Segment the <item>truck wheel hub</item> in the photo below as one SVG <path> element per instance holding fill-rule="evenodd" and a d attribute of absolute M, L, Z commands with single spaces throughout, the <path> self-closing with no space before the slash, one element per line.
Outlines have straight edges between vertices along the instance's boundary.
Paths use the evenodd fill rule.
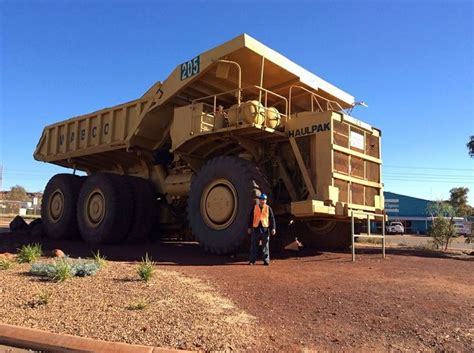
<path fill-rule="evenodd" d="M 87 217 L 85 217 L 88 222 L 90 226 L 95 227 L 99 225 L 102 221 L 104 217 L 105 213 L 105 198 L 103 194 L 100 190 L 94 190 L 89 196 L 87 200 L 86 207 Z"/>
<path fill-rule="evenodd" d="M 237 211 L 237 194 L 233 185 L 228 180 L 222 179 L 214 181 L 205 188 L 202 194 L 201 201 L 201 213 L 205 222 L 210 228 L 218 230 L 227 228 L 234 221 Z"/>
<path fill-rule="evenodd" d="M 56 189 L 52 194 L 49 205 L 49 213 L 51 220 L 53 223 L 57 223 L 61 218 L 64 210 L 64 196 L 60 189 Z"/>

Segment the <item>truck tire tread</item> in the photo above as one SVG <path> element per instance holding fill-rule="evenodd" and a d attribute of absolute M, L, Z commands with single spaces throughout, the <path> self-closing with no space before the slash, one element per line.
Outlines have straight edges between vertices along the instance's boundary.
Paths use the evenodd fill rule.
<path fill-rule="evenodd" d="M 80 190 L 85 178 L 70 174 L 55 174 L 49 181 L 44 192 L 44 196 L 42 201 L 41 214 L 44 229 L 47 236 L 52 239 L 71 239 L 79 237 L 79 233 L 76 215 L 77 201 Z M 54 223 L 50 218 L 47 209 L 52 193 L 59 188 L 64 196 L 64 208 L 61 219 Z"/>

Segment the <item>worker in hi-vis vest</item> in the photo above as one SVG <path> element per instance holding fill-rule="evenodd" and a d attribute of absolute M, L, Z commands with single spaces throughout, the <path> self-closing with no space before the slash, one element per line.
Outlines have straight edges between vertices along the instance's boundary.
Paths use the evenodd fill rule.
<path fill-rule="evenodd" d="M 257 258 L 258 247 L 260 239 L 262 241 L 263 257 L 264 265 L 268 266 L 270 264 L 269 243 L 270 235 L 276 235 L 276 225 L 274 215 L 272 209 L 267 203 L 267 195 L 262 193 L 259 197 L 259 202 L 253 208 L 249 218 L 248 234 L 251 235 L 250 259 L 249 264 L 254 265 Z"/>

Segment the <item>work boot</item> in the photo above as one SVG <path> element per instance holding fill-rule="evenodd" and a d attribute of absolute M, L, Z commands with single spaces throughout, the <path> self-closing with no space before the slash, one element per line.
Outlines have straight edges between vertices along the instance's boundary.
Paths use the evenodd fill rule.
<path fill-rule="evenodd" d="M 267 261 L 264 261 L 263 264 L 264 266 L 268 266 L 271 264 Z"/>

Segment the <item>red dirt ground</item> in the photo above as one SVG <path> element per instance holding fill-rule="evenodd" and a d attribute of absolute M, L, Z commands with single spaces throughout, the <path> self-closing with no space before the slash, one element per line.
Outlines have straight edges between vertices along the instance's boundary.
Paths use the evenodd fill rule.
<path fill-rule="evenodd" d="M 205 254 L 195 243 L 179 243 L 169 244 L 152 243 L 137 245 L 100 247 L 101 253 L 114 261 L 137 261 L 147 252 L 154 258 L 161 269 L 169 268 L 189 276 L 201 278 L 214 284 L 223 294 L 248 313 L 257 317 L 264 333 L 258 338 L 260 351 L 342 350 L 383 351 L 471 351 L 474 346 L 474 261 L 472 256 L 448 256 L 433 252 L 400 248 L 388 248 L 386 260 L 381 259 L 380 249 L 367 248 L 358 250 L 357 261 L 353 264 L 349 253 L 323 253 L 307 250 L 298 253 L 276 253 L 269 267 L 247 265 L 246 254 L 222 257 Z M 42 239 L 44 249 L 60 248 L 72 256 L 89 256 L 91 251 L 96 249 L 79 242 L 53 242 Z M 39 240 L 17 235 L 3 233 L 0 237 L 0 252 L 12 251 L 24 243 Z"/>

